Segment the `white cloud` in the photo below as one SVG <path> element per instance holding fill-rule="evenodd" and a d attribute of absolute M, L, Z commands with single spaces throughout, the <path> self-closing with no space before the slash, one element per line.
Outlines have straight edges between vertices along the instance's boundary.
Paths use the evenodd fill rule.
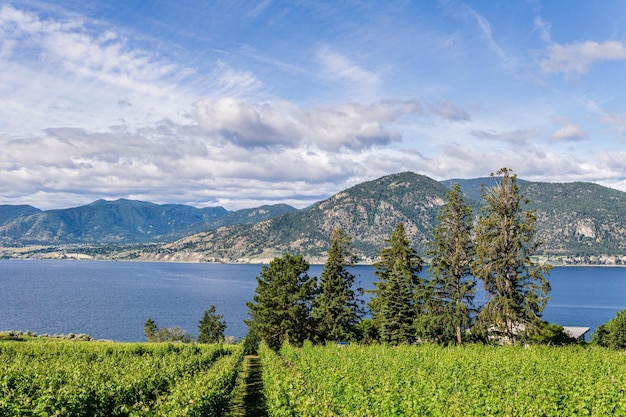
<path fill-rule="evenodd" d="M 471 117 L 468 112 L 464 109 L 452 103 L 448 102 L 445 102 L 433 108 L 433 113 L 437 114 L 446 119 L 450 121 L 457 121 L 461 122 L 470 121 Z"/>
<path fill-rule="evenodd" d="M 620 132 L 626 132 L 626 113 L 621 114 L 609 113 L 605 113 L 602 119 L 603 121 L 612 125 Z"/>
<path fill-rule="evenodd" d="M 617 60 L 626 60 L 626 46 L 621 41 L 607 41 L 603 43 L 599 43 L 593 41 L 577 42 L 567 45 L 553 44 L 548 47 L 548 57 L 540 62 L 542 71 L 549 73 L 559 73 L 557 72 L 583 74 L 588 72 L 590 66 L 596 61 Z"/>
<path fill-rule="evenodd" d="M 278 101 L 263 103 L 255 103 L 233 98 L 221 98 L 219 99 L 205 99 L 197 104 L 196 115 L 199 125 L 209 133 L 218 135 L 239 146 L 246 147 L 296 146 L 302 145 L 331 150 L 348 149 L 359 150 L 378 145 L 384 145 L 400 140 L 400 134 L 392 128 L 385 126 L 395 122 L 405 116 L 420 114 L 422 110 L 420 103 L 413 101 L 388 100 L 365 105 L 355 103 L 332 106 L 321 106 L 306 110 L 286 101 Z"/>
<path fill-rule="evenodd" d="M 255 104 L 229 97 L 217 99 L 206 99 L 198 103 L 196 107 L 197 117 L 199 125 L 208 132 L 218 134 L 238 145 L 245 147 L 281 145 L 298 142 L 301 138 L 297 121 L 291 118 L 290 113 L 297 119 L 299 110 L 284 101 L 271 104 Z"/>
<path fill-rule="evenodd" d="M 483 39 L 488 48 L 494 52 L 499 58 L 504 66 L 504 67 L 509 68 L 514 65 L 514 59 L 506 53 L 504 49 L 496 42 L 489 21 L 483 16 L 470 7 L 465 6 L 464 9 L 471 17 L 475 19 Z"/>
<path fill-rule="evenodd" d="M 346 81 L 362 85 L 364 84 L 369 85 L 376 83 L 378 80 L 378 75 L 354 63 L 345 56 L 334 51 L 328 46 L 323 46 L 318 49 L 317 54 L 318 59 L 322 67 L 322 75 L 331 81 Z"/>
<path fill-rule="evenodd" d="M 551 25 L 547 22 L 544 21 L 541 17 L 537 17 L 534 21 L 535 29 L 539 32 L 541 40 L 547 43 L 552 43 L 550 30 L 551 32 Z"/>
<path fill-rule="evenodd" d="M 213 72 L 212 77 L 215 81 L 217 88 L 212 94 L 219 97 L 228 96 L 244 96 L 249 94 L 260 88 L 262 84 L 251 71 L 239 71 L 232 68 L 223 62 L 219 60 Z"/>
<path fill-rule="evenodd" d="M 583 140 L 587 137 L 587 133 L 583 129 L 576 125 L 569 122 L 565 121 L 561 127 L 551 135 L 551 138 L 556 140 L 573 141 L 578 141 Z"/>
<path fill-rule="evenodd" d="M 178 117 L 182 122 L 186 106 L 193 101 L 194 94 L 179 84 L 193 73 L 192 69 L 175 65 L 148 51 L 128 46 L 122 36 L 110 29 L 102 28 L 98 22 L 60 16 L 42 18 L 36 14 L 5 5 L 0 8 L 0 42 L 2 54 L 0 69 L 3 75 L 0 82 L 0 110 L 9 116 L 0 121 L 0 131 L 31 132 L 51 126 L 68 125 L 102 128 L 122 122 L 154 122 L 165 117 Z M 132 107 L 118 105 L 120 100 L 134 103 Z"/>
<path fill-rule="evenodd" d="M 136 127 L 154 124 L 166 118 L 185 124 L 192 104 L 207 94 L 218 96 L 244 96 L 258 90 L 263 84 L 249 71 L 240 71 L 219 60 L 207 73 L 201 74 L 194 68 L 173 62 L 156 52 L 159 48 L 142 47 L 126 38 L 120 33 L 98 21 L 72 16 L 56 15 L 44 18 L 35 13 L 5 5 L 0 8 L 0 110 L 5 115 L 0 122 L 0 132 L 34 132 L 53 126 L 70 126 L 101 130 L 121 123 Z"/>
<path fill-rule="evenodd" d="M 479 139 L 512 144 L 517 145 L 525 145 L 529 140 L 536 136 L 536 131 L 525 129 L 517 129 L 515 130 L 499 132 L 492 130 L 472 130 L 469 134 Z"/>
<path fill-rule="evenodd" d="M 122 127 L 110 132 L 89 132 L 82 129 L 49 129 L 46 135 L 2 139 L 4 144 L 0 159 L 0 196 L 12 204 L 32 204 L 41 208 L 56 208 L 88 203 L 100 198 L 130 198 L 165 203 L 179 203 L 200 206 L 222 205 L 229 209 L 248 208 L 270 203 L 282 202 L 303 207 L 359 182 L 391 173 L 409 170 L 427 175 L 437 179 L 478 177 L 487 175 L 503 166 L 513 169 L 521 178 L 533 180 L 610 182 L 618 187 L 624 174 L 625 152 L 608 152 L 585 153 L 579 156 L 556 153 L 531 146 L 504 149 L 496 147 L 483 151 L 474 147 L 445 145 L 439 152 L 424 153 L 407 147 L 393 148 L 375 145 L 358 149 L 347 148 L 339 152 L 307 142 L 278 147 L 242 147 L 200 127 L 165 122 L 158 126 L 135 131 Z M 389 108 L 372 106 L 371 114 L 390 112 Z"/>

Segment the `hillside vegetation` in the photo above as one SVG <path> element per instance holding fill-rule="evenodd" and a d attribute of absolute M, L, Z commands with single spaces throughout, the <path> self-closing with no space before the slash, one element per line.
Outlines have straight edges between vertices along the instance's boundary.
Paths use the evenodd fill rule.
<path fill-rule="evenodd" d="M 160 251 L 165 254 L 193 252 L 201 254 L 208 260 L 268 259 L 283 253 L 302 253 L 313 258 L 325 256 L 330 234 L 335 228 L 343 228 L 353 239 L 353 246 L 362 258 L 372 257 L 383 245 L 384 241 L 399 222 L 404 222 L 407 234 L 417 247 L 423 249 L 435 224 L 438 208 L 444 204 L 447 188 L 431 178 L 411 173 L 401 173 L 354 186 L 306 209 L 248 226 L 235 225 L 193 235 L 163 246 Z"/>
<path fill-rule="evenodd" d="M 382 248 L 384 240 L 399 222 L 403 222 L 412 244 L 420 254 L 424 254 L 427 241 L 431 239 L 439 208 L 443 205 L 446 193 L 453 184 L 458 183 L 477 216 L 481 206 L 481 185 L 491 186 L 493 179 L 484 178 L 438 181 L 408 171 L 361 183 L 302 210 L 282 204 L 229 212 L 221 207 L 199 209 L 180 205 L 163 205 L 125 200 L 111 201 L 100 200 L 89 205 L 70 209 L 42 211 L 30 206 L 0 206 L 0 245 L 4 246 L 45 245 L 34 252 L 22 251 L 17 255 L 7 251 L 3 256 L 46 256 L 45 252 L 54 252 L 49 256 L 59 256 L 68 252 L 77 252 L 89 257 L 120 259 L 239 262 L 266 262 L 285 253 L 302 253 L 314 262 L 322 262 L 332 230 L 341 226 L 352 238 L 353 246 L 362 261 L 370 261 Z M 544 242 L 537 255 L 548 257 L 550 262 L 557 264 L 624 264 L 626 258 L 626 193 L 590 183 L 549 183 L 518 180 L 522 194 L 529 200 L 528 208 L 534 209 L 537 216 L 537 238 Z"/>
<path fill-rule="evenodd" d="M 4 246 L 19 245 L 99 244 L 132 244 L 173 240 L 197 232 L 216 228 L 231 224 L 249 224 L 294 211 L 293 207 L 283 204 L 236 211 L 228 211 L 222 207 L 196 208 L 191 206 L 172 204 L 161 205 L 147 202 L 120 199 L 115 201 L 99 200 L 87 205 L 73 208 L 43 211 L 27 206 L 0 206 L 0 241 Z"/>
<path fill-rule="evenodd" d="M 424 176 L 408 172 L 387 176 L 352 187 L 306 209 L 248 226 L 236 225 L 196 234 L 162 246 L 155 251 L 145 252 L 141 255 L 144 259 L 180 259 L 192 252 L 199 261 L 267 261 L 286 252 L 301 253 L 315 261 L 322 260 L 330 234 L 334 228 L 342 227 L 353 239 L 353 246 L 362 261 L 371 261 L 383 246 L 384 240 L 399 222 L 403 222 L 412 244 L 421 255 L 425 254 L 426 242 L 431 239 L 438 211 L 445 201 L 447 187 L 458 182 L 466 196 L 480 196 L 482 183 L 489 187 L 492 178 L 438 182 Z M 626 261 L 626 193 L 589 183 L 571 183 L 559 184 L 519 181 L 521 192 L 529 201 L 527 208 L 535 210 L 537 218 L 537 238 L 544 242 L 537 255 L 547 256 L 554 263 L 621 264 Z M 467 198 L 477 216 L 483 204 L 482 200 L 474 200 Z"/>

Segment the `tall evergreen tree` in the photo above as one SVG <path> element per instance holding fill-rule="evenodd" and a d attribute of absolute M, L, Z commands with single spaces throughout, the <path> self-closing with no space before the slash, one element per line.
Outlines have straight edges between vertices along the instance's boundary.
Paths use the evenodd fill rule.
<path fill-rule="evenodd" d="M 355 328 L 362 314 L 359 301 L 353 288 L 355 276 L 346 268 L 355 264 L 356 258 L 351 246 L 351 238 L 342 228 L 333 230 L 330 240 L 330 247 L 327 260 L 320 278 L 317 295 L 314 301 L 314 307 L 312 315 L 316 322 L 316 333 L 320 341 L 339 340 L 348 340 L 354 336 Z"/>
<path fill-rule="evenodd" d="M 205 310 L 202 318 L 199 322 L 199 330 L 198 343 L 217 343 L 224 340 L 224 331 L 226 328 L 226 323 L 222 320 L 224 316 L 216 313 L 216 307 L 212 304 L 207 311 Z"/>
<path fill-rule="evenodd" d="M 257 279 L 257 286 L 254 297 L 254 302 L 246 302 L 252 320 L 247 322 L 261 339 L 274 349 L 279 349 L 283 342 L 287 341 L 296 345 L 300 345 L 311 336 L 313 329 L 310 313 L 312 300 L 315 294 L 316 278 L 308 276 L 309 263 L 300 255 L 286 254 L 282 257 L 273 259 L 268 266 L 263 266 L 260 275 Z"/>
<path fill-rule="evenodd" d="M 534 241 L 536 216 L 529 210 L 523 211 L 520 202 L 529 203 L 520 194 L 515 175 L 508 168 L 502 168 L 495 174 L 500 177 L 496 184 L 490 188 L 483 188 L 483 198 L 486 203 L 481 212 L 476 231 L 476 261 L 472 269 L 475 276 L 483 281 L 490 298 L 479 314 L 478 319 L 485 329 L 495 330 L 512 342 L 516 341 L 518 333 L 524 329 L 526 333 L 533 334 L 540 326 L 540 315 L 549 299 L 550 285 L 545 277 L 549 272 L 551 266 L 535 264 L 530 256 L 541 243 Z"/>
<path fill-rule="evenodd" d="M 415 340 L 415 320 L 423 303 L 422 296 L 422 290 L 426 282 L 418 275 L 422 268 L 422 260 L 411 246 L 405 232 L 403 223 L 399 223 L 390 238 L 386 242 L 388 246 L 383 248 L 379 256 L 380 260 L 374 264 L 375 272 L 379 279 L 375 284 L 376 289 L 371 291 L 375 294 L 370 301 L 369 306 L 373 314 L 373 319 L 378 329 L 380 338 L 384 342 L 396 344 Z"/>
<path fill-rule="evenodd" d="M 158 328 L 155 322 L 155 321 L 150 318 L 148 318 L 144 324 L 144 334 L 148 342 L 152 342 L 155 341 Z"/>
<path fill-rule="evenodd" d="M 471 207 L 465 203 L 464 196 L 459 185 L 455 184 L 447 194 L 446 203 L 441 209 L 438 216 L 438 224 L 433 231 L 433 240 L 429 242 L 429 249 L 426 253 L 432 257 L 429 270 L 432 277 L 430 284 L 433 291 L 432 304 L 429 311 L 429 326 L 444 341 L 455 340 L 457 344 L 462 344 L 462 331 L 470 326 L 476 281 L 471 274 L 471 266 L 474 256 L 474 245 L 472 239 L 473 217 Z"/>

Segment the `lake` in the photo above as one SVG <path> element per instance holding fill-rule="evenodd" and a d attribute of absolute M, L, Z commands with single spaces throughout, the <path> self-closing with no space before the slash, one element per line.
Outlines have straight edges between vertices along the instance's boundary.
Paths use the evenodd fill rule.
<path fill-rule="evenodd" d="M 85 333 L 97 339 L 108 339 L 122 341 L 144 341 L 143 325 L 149 317 L 160 327 L 180 327 L 195 336 L 203 313 L 211 304 L 215 305 L 219 314 L 223 314 L 227 325 L 226 334 L 241 338 L 247 333 L 243 320 L 247 318 L 246 301 L 252 300 L 256 286 L 256 277 L 262 269 L 260 265 L 201 264 L 98 261 L 9 260 L 0 260 L 0 330 L 19 330 L 50 334 Z M 552 286 L 551 299 L 544 313 L 544 319 L 561 325 L 586 326 L 592 329 L 614 317 L 617 311 L 626 308 L 626 268 L 594 267 L 556 267 L 548 278 Z M 374 278 L 372 266 L 359 265 L 353 269 L 360 287 L 372 290 Z M 308 275 L 320 276 L 322 265 L 312 265 Z"/>

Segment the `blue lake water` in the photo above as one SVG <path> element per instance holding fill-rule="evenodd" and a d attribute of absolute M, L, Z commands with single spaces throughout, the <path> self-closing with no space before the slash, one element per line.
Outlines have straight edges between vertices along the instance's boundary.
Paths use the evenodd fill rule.
<path fill-rule="evenodd" d="M 143 325 L 147 318 L 152 318 L 159 327 L 180 327 L 194 335 L 203 312 L 213 303 L 227 322 L 226 334 L 241 338 L 247 333 L 243 320 L 247 318 L 246 301 L 251 301 L 256 287 L 256 277 L 261 269 L 261 265 L 200 264 L 92 261 L 0 260 L 0 330 L 28 330 L 41 334 L 85 333 L 95 338 L 125 341 L 144 341 Z M 548 278 L 552 286 L 551 299 L 544 313 L 544 319 L 558 324 L 591 327 L 592 331 L 599 325 L 614 317 L 617 311 L 626 308 L 626 268 L 590 267 L 556 267 Z M 356 266 L 353 271 L 357 276 L 358 286 L 372 290 L 374 278 L 372 266 Z M 312 265 L 309 275 L 320 277 L 322 266 Z"/>

